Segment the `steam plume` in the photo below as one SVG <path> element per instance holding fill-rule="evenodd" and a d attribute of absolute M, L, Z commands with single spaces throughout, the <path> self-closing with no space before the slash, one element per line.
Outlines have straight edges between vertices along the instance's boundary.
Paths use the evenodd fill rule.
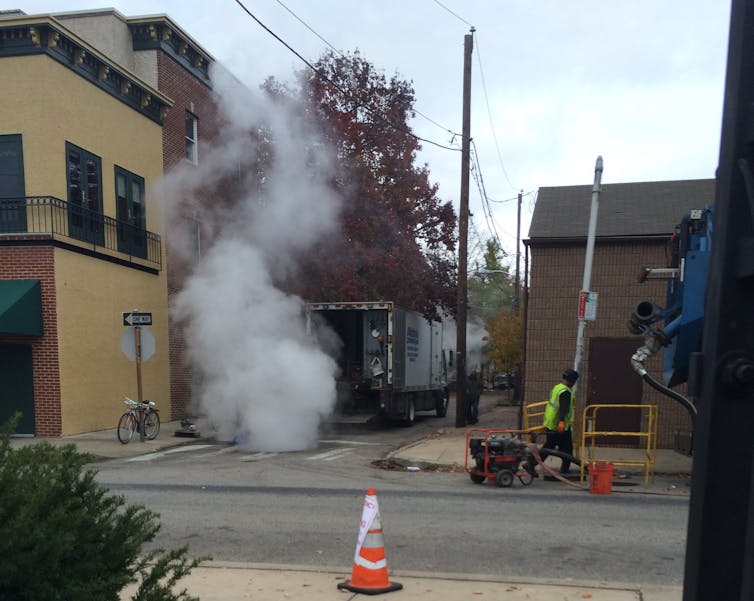
<path fill-rule="evenodd" d="M 167 178 L 162 195 L 170 199 L 169 222 L 175 223 L 196 211 L 205 238 L 201 257 L 174 302 L 174 315 L 186 324 L 187 352 L 200 385 L 194 392 L 200 413 L 208 418 L 222 441 L 239 436 L 245 447 L 261 451 L 289 451 L 316 447 L 320 418 L 330 412 L 335 400 L 335 362 L 306 335 L 303 313 L 304 300 L 283 292 L 276 284 L 296 275 L 296 266 L 291 257 L 309 249 L 320 237 L 334 233 L 340 200 L 328 183 L 332 177 L 331 154 L 313 126 L 301 118 L 305 113 L 288 104 L 270 102 L 266 96 L 240 91 L 238 83 L 218 69 L 213 75 L 218 96 L 223 99 L 222 116 L 225 123 L 221 137 L 222 146 L 200 147 L 199 167 L 177 171 Z M 271 140 L 271 163 L 265 167 L 263 185 L 247 183 L 250 191 L 232 205 L 226 198 L 214 198 L 213 185 L 232 176 L 243 178 L 245 174 L 232 174 L 232 169 L 255 163 L 249 131 L 260 131 L 261 125 Z M 189 257 L 192 244 L 178 236 L 179 227 L 168 226 L 170 249 L 177 256 Z"/>

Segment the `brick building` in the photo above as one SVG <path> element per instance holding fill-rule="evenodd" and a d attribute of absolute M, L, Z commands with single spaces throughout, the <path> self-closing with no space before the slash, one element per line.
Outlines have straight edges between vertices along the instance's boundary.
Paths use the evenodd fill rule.
<path fill-rule="evenodd" d="M 631 368 L 630 357 L 642 343 L 642 337 L 631 335 L 627 327 L 628 320 L 638 302 L 646 299 L 664 307 L 666 283 L 660 279 L 639 283 L 638 277 L 643 267 L 664 267 L 668 263 L 667 246 L 674 228 L 690 210 L 714 204 L 715 179 L 700 180 L 604 184 L 600 196 L 590 289 L 598 294 L 596 320 L 587 322 L 582 369 L 577 395 L 579 404 L 638 403 L 659 405 L 658 447 L 673 447 L 675 433 L 690 430 L 690 418 L 682 406 L 646 385 Z M 563 369 L 573 365 L 576 348 L 578 324 L 578 299 L 583 277 L 592 188 L 588 186 L 541 187 L 525 246 L 531 265 L 527 307 L 525 363 L 525 404 L 547 400 L 551 388 L 558 380 Z M 645 365 L 652 375 L 661 382 L 661 359 L 656 356 Z"/>

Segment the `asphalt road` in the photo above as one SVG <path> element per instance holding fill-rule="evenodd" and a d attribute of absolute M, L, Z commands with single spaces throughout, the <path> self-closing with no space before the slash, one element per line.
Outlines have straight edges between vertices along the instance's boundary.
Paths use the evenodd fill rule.
<path fill-rule="evenodd" d="M 192 555 L 208 555 L 217 560 L 262 562 L 347 568 L 351 566 L 365 492 L 370 487 L 377 488 L 388 563 L 391 569 L 454 572 L 525 577 L 554 577 L 672 585 L 682 584 L 688 502 L 686 498 L 617 493 L 603 497 L 572 489 L 540 486 L 502 488 L 473 484 L 465 473 L 390 471 L 372 465 L 392 449 L 454 420 L 451 414 L 443 420 L 424 416 L 414 428 L 331 432 L 314 451 L 290 453 L 254 453 L 224 444 L 199 444 L 180 452 L 128 461 L 110 461 L 97 464 L 98 479 L 130 502 L 144 504 L 160 514 L 162 527 L 156 545 L 167 548 L 188 545 Z"/>

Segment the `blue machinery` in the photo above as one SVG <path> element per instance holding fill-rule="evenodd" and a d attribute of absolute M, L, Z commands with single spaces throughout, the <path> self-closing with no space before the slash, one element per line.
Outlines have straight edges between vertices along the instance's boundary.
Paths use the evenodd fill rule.
<path fill-rule="evenodd" d="M 640 277 L 641 282 L 651 279 L 667 279 L 666 304 L 665 309 L 649 301 L 640 301 L 628 321 L 631 333 L 644 335 L 644 343 L 631 358 L 632 367 L 649 385 L 679 402 L 688 410 L 694 424 L 697 412 L 695 404 L 670 388 L 688 380 L 695 372 L 690 363 L 701 349 L 705 298 L 710 260 L 712 232 L 712 208 L 691 210 L 676 227 L 669 244 L 669 266 L 665 268 L 645 268 Z M 663 350 L 663 384 L 651 377 L 644 366 L 644 361 Z"/>

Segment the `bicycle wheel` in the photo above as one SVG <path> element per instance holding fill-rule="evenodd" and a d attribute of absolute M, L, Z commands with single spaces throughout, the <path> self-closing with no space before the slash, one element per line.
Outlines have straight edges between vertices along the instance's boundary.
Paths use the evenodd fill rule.
<path fill-rule="evenodd" d="M 157 437 L 160 429 L 160 419 L 159 414 L 157 411 L 149 409 L 145 412 L 144 419 L 144 431 L 146 439 L 151 440 Z"/>
<path fill-rule="evenodd" d="M 117 435 L 118 439 L 122 444 L 126 444 L 131 441 L 132 438 L 137 429 L 137 421 L 132 412 L 128 411 L 122 415 L 119 420 L 117 430 Z"/>

